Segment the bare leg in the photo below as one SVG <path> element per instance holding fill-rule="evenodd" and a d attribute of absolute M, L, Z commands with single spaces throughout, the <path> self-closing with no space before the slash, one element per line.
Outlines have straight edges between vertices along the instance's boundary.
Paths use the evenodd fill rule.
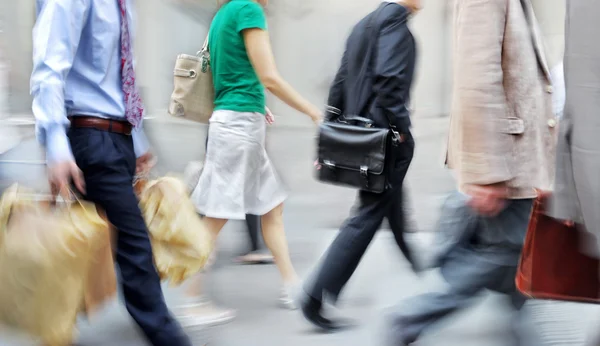
<path fill-rule="evenodd" d="M 185 304 L 179 308 L 178 314 L 182 321 L 182 325 L 189 327 L 194 326 L 204 326 L 215 325 L 230 322 L 235 316 L 235 311 L 230 309 L 226 309 L 216 306 L 207 298 L 202 296 L 202 288 L 203 274 L 199 273 L 194 277 L 189 280 L 184 293 Z M 216 240 L 219 233 L 228 220 L 218 219 L 205 217 L 203 220 L 206 228 L 212 236 L 213 244 Z"/>
<path fill-rule="evenodd" d="M 249 252 L 236 258 L 236 262 L 243 264 L 271 264 L 274 260 L 272 255 L 263 251 L 265 250 L 261 240 L 261 216 L 249 214 L 246 214 L 246 220 L 247 230 L 251 244 L 251 248 Z"/>
<path fill-rule="evenodd" d="M 283 203 L 261 217 L 263 236 L 266 245 L 274 256 L 275 262 L 285 285 L 293 285 L 299 280 L 291 262 L 288 246 L 284 230 L 283 219 Z"/>
<path fill-rule="evenodd" d="M 208 231 L 212 236 L 212 240 L 214 245 L 219 233 L 227 222 L 228 220 L 205 217 L 203 220 L 205 226 Z M 185 291 L 185 297 L 194 297 L 202 294 L 202 284 L 201 286 L 202 279 L 202 274 L 199 274 L 194 277 L 190 279 L 187 287 Z"/>

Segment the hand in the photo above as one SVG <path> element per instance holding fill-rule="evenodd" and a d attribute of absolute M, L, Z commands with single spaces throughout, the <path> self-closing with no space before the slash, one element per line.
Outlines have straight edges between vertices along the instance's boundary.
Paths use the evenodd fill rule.
<path fill-rule="evenodd" d="M 265 107 L 266 112 L 265 117 L 265 119 L 267 124 L 270 125 L 274 124 L 275 120 L 275 116 L 274 115 L 268 107 Z"/>
<path fill-rule="evenodd" d="M 506 198 L 508 194 L 508 188 L 503 184 L 496 184 L 492 185 L 467 185 L 465 188 L 465 193 L 471 197 L 469 204 L 474 210 L 483 215 L 488 216 L 496 216 L 502 211 L 506 203 Z"/>
<path fill-rule="evenodd" d="M 156 160 L 154 156 L 151 152 L 148 152 L 143 155 L 137 158 L 136 163 L 136 175 L 143 175 L 149 173 L 150 170 L 155 166 L 156 162 Z"/>
<path fill-rule="evenodd" d="M 313 164 L 317 170 L 320 170 L 322 168 L 321 164 L 320 164 L 318 159 L 316 160 L 315 160 Z"/>
<path fill-rule="evenodd" d="M 85 195 L 85 180 L 82 172 L 74 161 L 65 161 L 58 163 L 48 165 L 48 177 L 51 189 L 52 196 L 56 196 L 59 194 L 66 193 L 70 188 L 71 180 L 79 192 Z"/>
<path fill-rule="evenodd" d="M 322 124 L 323 122 L 323 116 L 322 112 L 318 110 L 315 110 L 309 114 L 310 117 L 314 124 L 318 126 Z"/>

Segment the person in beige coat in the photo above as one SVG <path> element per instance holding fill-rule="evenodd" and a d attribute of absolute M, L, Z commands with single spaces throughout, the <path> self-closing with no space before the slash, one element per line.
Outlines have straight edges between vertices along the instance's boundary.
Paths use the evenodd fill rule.
<path fill-rule="evenodd" d="M 552 85 L 540 32 L 530 0 L 454 0 L 454 79 L 452 108 L 446 162 L 457 178 L 459 192 L 466 196 L 465 202 L 476 214 L 477 228 L 467 240 L 451 252 L 440 269 L 448 285 L 444 290 L 410 298 L 391 314 L 392 345 L 412 344 L 428 328 L 451 313 L 469 306 L 478 293 L 487 289 L 505 294 L 515 310 L 520 311 L 526 300 L 516 289 L 514 279 L 536 189 L 549 190 L 553 183 L 557 123 L 552 106 Z M 534 328 L 523 326 L 522 314 L 515 314 L 515 344 L 531 346 L 539 343 Z"/>

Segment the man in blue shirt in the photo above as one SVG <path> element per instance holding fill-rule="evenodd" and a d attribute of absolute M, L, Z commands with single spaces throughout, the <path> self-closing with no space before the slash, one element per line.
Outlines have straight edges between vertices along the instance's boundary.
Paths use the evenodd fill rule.
<path fill-rule="evenodd" d="M 166 306 L 155 267 L 147 229 L 132 185 L 135 173 L 147 169 L 152 156 L 142 128 L 143 108 L 135 82 L 134 64 L 132 52 L 133 0 L 37 0 L 37 20 L 33 32 L 33 71 L 31 79 L 31 90 L 38 137 L 46 148 L 49 179 L 53 193 L 61 193 L 68 189 L 71 182 L 89 199 L 104 209 L 109 221 L 118 229 L 117 260 L 120 269 L 123 292 L 127 309 L 153 345 L 160 346 L 192 345 L 179 326 L 171 316 Z"/>

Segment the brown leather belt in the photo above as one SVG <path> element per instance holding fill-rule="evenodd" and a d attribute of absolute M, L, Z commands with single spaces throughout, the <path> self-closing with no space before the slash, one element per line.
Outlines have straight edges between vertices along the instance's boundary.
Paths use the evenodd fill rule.
<path fill-rule="evenodd" d="M 98 130 L 116 133 L 130 136 L 132 131 L 132 126 L 129 122 L 125 121 L 114 120 L 95 117 L 89 116 L 70 116 L 69 119 L 71 123 L 71 126 L 78 128 L 93 128 Z"/>

